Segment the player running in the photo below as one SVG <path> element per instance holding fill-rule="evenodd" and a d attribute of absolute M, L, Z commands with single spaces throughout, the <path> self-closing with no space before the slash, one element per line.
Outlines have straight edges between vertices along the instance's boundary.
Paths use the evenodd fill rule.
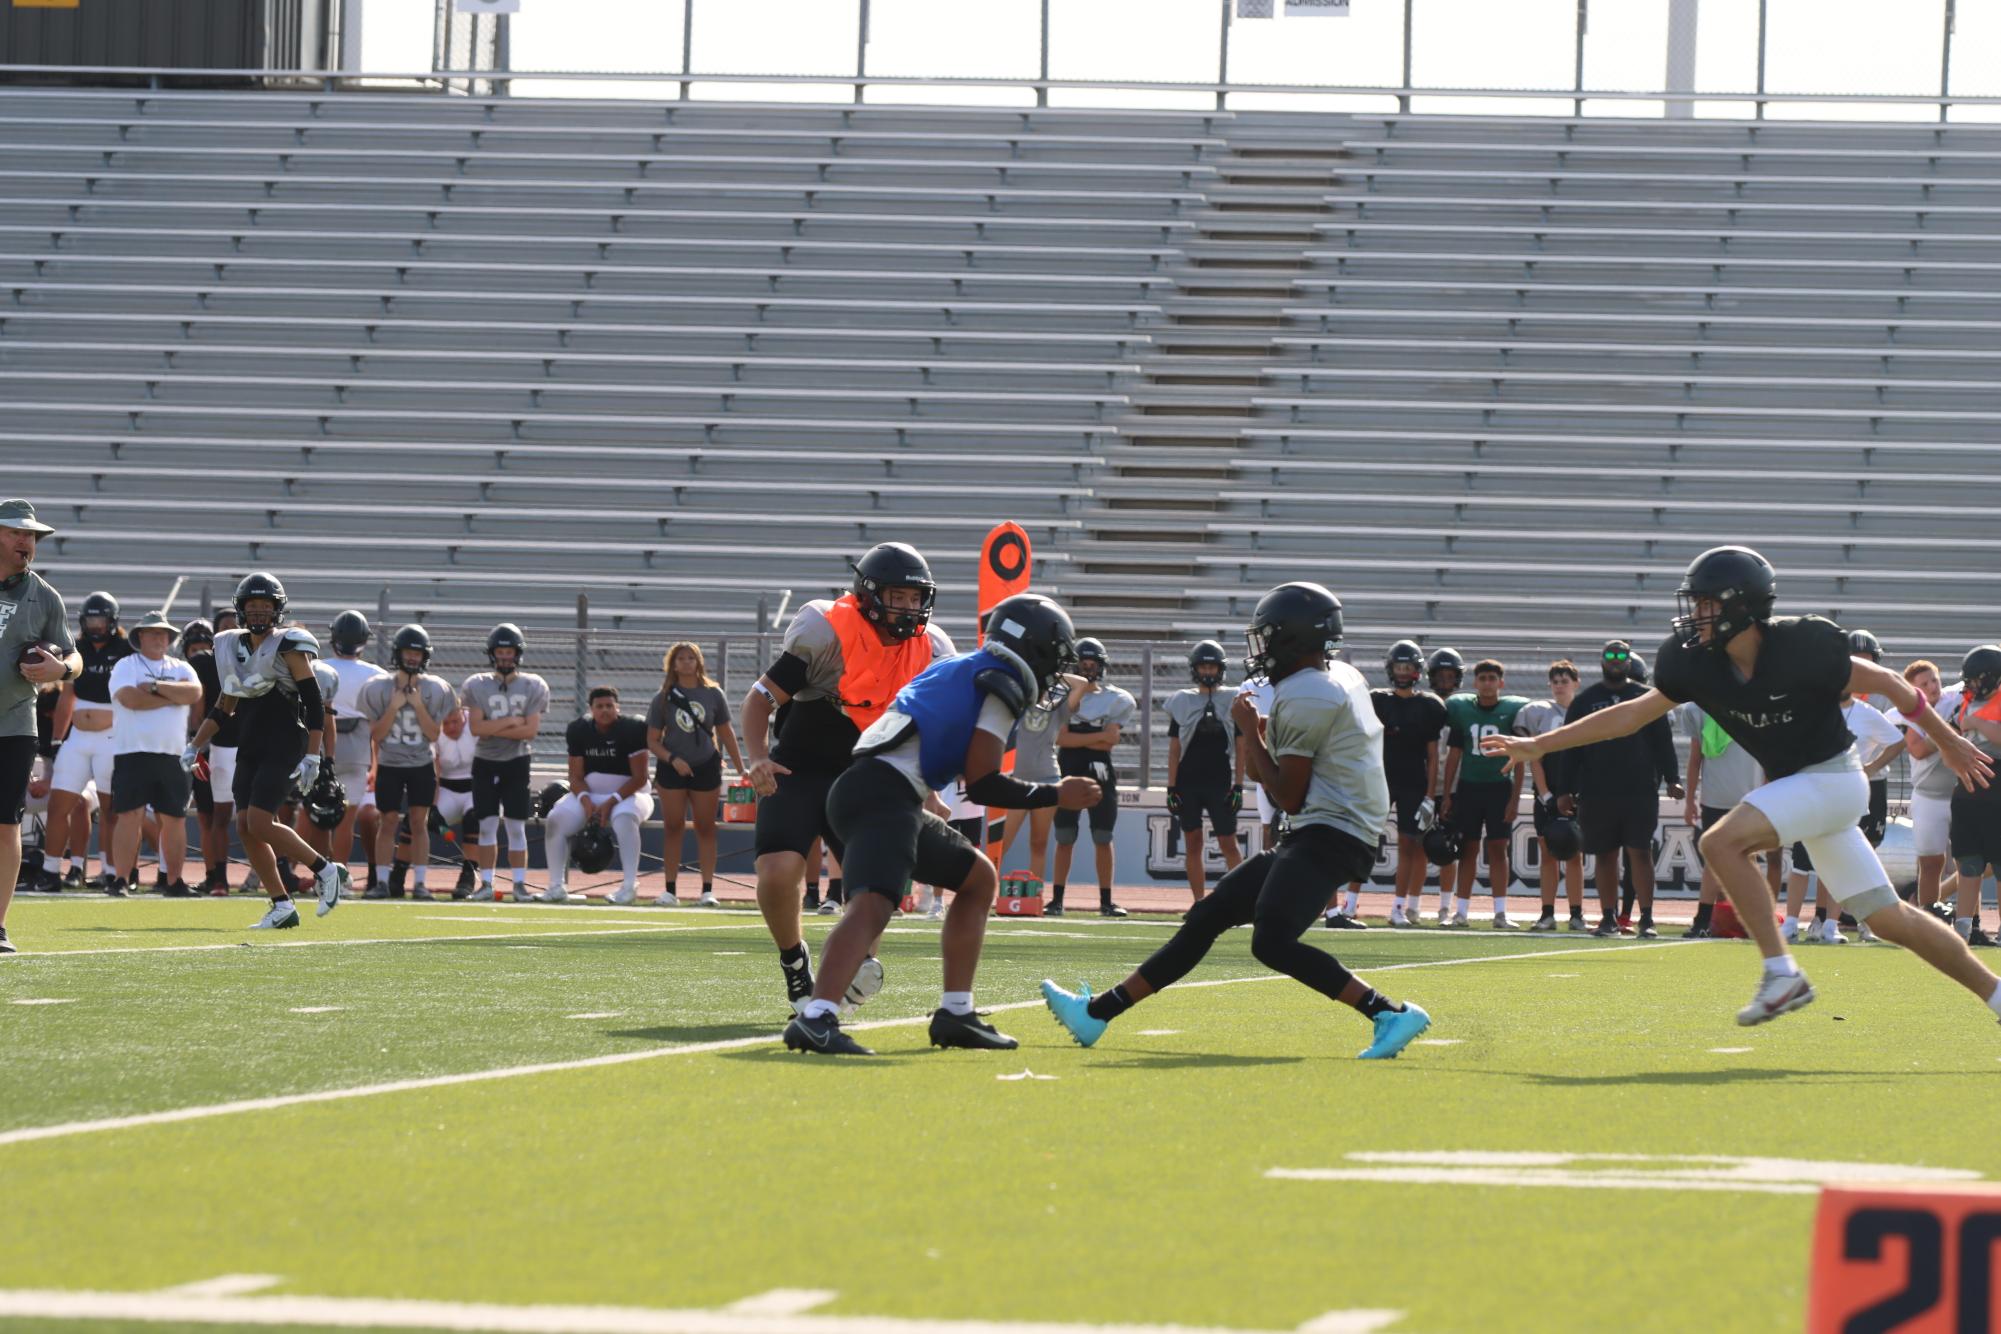
<path fill-rule="evenodd" d="M 1702 836 L 1702 850 L 1764 958 L 1763 976 L 1751 1002 L 1736 1015 L 1739 1025 L 1756 1025 L 1808 1005 L 1816 994 L 1779 935 L 1772 898 L 1753 854 L 1803 842 L 1830 893 L 1879 936 L 1910 949 L 2001 1013 L 2001 983 L 1945 924 L 1900 899 L 1858 823 L 1868 808 L 1867 783 L 1841 709 L 1844 694 L 1882 694 L 1937 746 L 1943 761 L 1968 790 L 1989 786 L 1992 761 L 1933 711 L 1925 697 L 1894 672 L 1852 655 L 1841 627 L 1819 616 L 1774 617 L 1775 573 L 1768 560 L 1746 547 L 1718 547 L 1703 553 L 1689 566 L 1678 593 L 1678 614 L 1656 660 L 1653 689 L 1539 738 L 1489 736 L 1481 746 L 1516 767 L 1545 754 L 1633 733 L 1684 701 L 1694 701 L 1763 766 L 1767 779 Z"/>
<path fill-rule="evenodd" d="M 1191 971 L 1228 928 L 1251 924 L 1251 952 L 1260 962 L 1357 1011 L 1374 1024 L 1374 1039 L 1360 1055 L 1364 1059 L 1391 1059 L 1430 1025 L 1430 1016 L 1416 1005 L 1393 1002 L 1350 973 L 1337 959 L 1299 939 L 1320 915 L 1335 887 L 1369 873 L 1391 802 L 1383 767 L 1382 731 L 1361 672 L 1332 658 L 1342 636 L 1341 604 L 1326 588 L 1310 582 L 1275 587 L 1258 602 L 1248 633 L 1247 675 L 1267 677 L 1275 687 L 1269 719 L 1260 718 L 1248 694 L 1238 695 L 1232 710 L 1252 769 L 1289 820 L 1282 841 L 1224 876 L 1213 893 L 1191 907 L 1176 934 L 1121 984 L 1098 997 L 1087 986 L 1074 995 L 1046 979 L 1041 990 L 1051 1013 L 1082 1047 L 1096 1043 L 1114 1018 Z"/>

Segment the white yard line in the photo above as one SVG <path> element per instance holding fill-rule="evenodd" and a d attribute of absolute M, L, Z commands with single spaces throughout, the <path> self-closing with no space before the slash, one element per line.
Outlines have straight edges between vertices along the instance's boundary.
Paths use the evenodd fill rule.
<path fill-rule="evenodd" d="M 770 1045 L 779 1035 L 773 1034 L 624 1052 L 285 1095 L 192 1106 L 151 1113 L 79 1121 L 0 1132 L 0 1147 L 77 1135 L 209 1119 L 215 1117 L 434 1088 L 628 1064 L 671 1056 L 745 1049 Z M 1699 941 L 1668 941 L 1596 948 L 1585 946 L 1502 955 L 1475 956 L 1389 965 L 1369 970 L 1371 975 L 1409 970 L 1540 958 L 1586 950 L 1596 953 L 1665 949 L 1703 943 Z M 1262 973 L 1254 976 L 1176 983 L 1178 990 L 1291 980 L 1282 974 Z M 930 1022 L 929 1014 L 846 1025 L 849 1032 L 908 1027 Z M 988 1006 L 989 1013 L 1041 1008 L 1039 999 Z"/>
<path fill-rule="evenodd" d="M 267 940 L 254 945 L 248 941 L 212 944 L 140 947 L 112 947 L 49 951 L 12 956 L 8 962 L 9 969 L 45 961 L 89 956 L 226 951 L 249 949 L 282 949 L 389 944 L 443 943 L 473 941 L 536 940 L 550 938 L 655 933 L 684 933 L 741 929 L 753 923 L 741 922 L 708 926 L 681 926 L 666 924 L 637 927 L 500 933 L 462 934 L 385 938 Z"/>

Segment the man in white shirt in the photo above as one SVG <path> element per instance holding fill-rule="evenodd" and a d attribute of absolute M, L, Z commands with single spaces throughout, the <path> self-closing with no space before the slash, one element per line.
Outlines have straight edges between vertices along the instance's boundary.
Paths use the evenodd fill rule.
<path fill-rule="evenodd" d="M 442 717 L 434 748 L 438 785 L 434 809 L 441 824 L 456 841 L 461 867 L 451 896 L 456 900 L 467 899 L 474 889 L 479 867 L 471 852 L 477 830 L 466 821 L 473 804 L 472 770 L 477 739 L 469 730 L 467 709 L 458 707 Z M 404 854 L 411 862 L 428 861 L 430 853 L 429 829 L 409 829 L 410 848 Z"/>
<path fill-rule="evenodd" d="M 1957 784 L 1956 776 L 1944 765 L 1938 749 L 1916 726 L 1906 730 L 1906 747 L 1911 760 L 1910 814 L 1918 869 L 1918 905 L 1924 908 L 1954 914 L 1937 906 L 1956 895 L 1959 888 L 1956 870 L 1949 859 L 1952 793 Z M 1942 717 L 1955 717 L 1963 694 L 1963 686 L 1944 687 L 1940 671 L 1934 662 L 1920 658 L 1903 669 L 1904 677 Z M 1970 938 L 1974 925 L 1971 912 L 1953 923 L 1963 938 Z"/>
<path fill-rule="evenodd" d="M 135 882 L 144 811 L 149 805 L 159 815 L 161 847 L 173 879 L 165 892 L 172 897 L 193 897 L 182 876 L 186 853 L 185 819 L 192 791 L 190 772 L 195 758 L 188 744 L 189 709 L 202 699 L 202 687 L 192 665 L 167 653 L 177 629 L 161 614 L 153 611 L 129 632 L 136 650 L 113 665 L 108 684 L 114 713 L 112 804 L 117 815 L 135 814 L 116 823 L 113 859 L 120 888 Z"/>

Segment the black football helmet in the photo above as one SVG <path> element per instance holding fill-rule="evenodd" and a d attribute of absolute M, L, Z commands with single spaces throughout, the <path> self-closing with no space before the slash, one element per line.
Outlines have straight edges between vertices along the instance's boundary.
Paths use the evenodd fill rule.
<path fill-rule="evenodd" d="M 996 604 L 989 612 L 985 647 L 1016 658 L 1034 678 L 1037 701 L 1047 698 L 1063 673 L 1075 669 L 1078 663 L 1078 644 L 1070 616 L 1057 602 L 1039 594 L 1021 592 Z"/>
<path fill-rule="evenodd" d="M 1413 688 L 1424 678 L 1426 666 L 1425 656 L 1420 646 L 1414 640 L 1402 639 L 1392 645 L 1385 659 L 1385 674 L 1390 686 L 1398 688 Z M 1408 676 L 1399 676 L 1399 666 L 1409 666 Z"/>
<path fill-rule="evenodd" d="M 539 818 L 546 820 L 553 809 L 571 791 L 566 781 L 559 779 L 550 781 L 538 794 L 536 802 L 536 811 Z"/>
<path fill-rule="evenodd" d="M 1851 656 L 1867 658 L 1874 663 L 1880 664 L 1884 655 L 1883 645 L 1871 631 L 1858 629 L 1850 632 L 1848 638 Z"/>
<path fill-rule="evenodd" d="M 1315 656 L 1322 666 L 1331 659 L 1343 636 L 1342 604 L 1328 589 L 1316 583 L 1292 582 L 1272 588 L 1257 602 L 1247 633 L 1246 673 L 1278 682 L 1300 659 Z"/>
<path fill-rule="evenodd" d="M 335 650 L 344 654 L 355 654 L 372 639 L 372 629 L 365 616 L 360 611 L 349 609 L 338 614 L 330 624 L 329 639 Z"/>
<path fill-rule="evenodd" d="M 526 641 L 523 633 L 518 626 L 511 623 L 501 623 L 492 629 L 486 639 L 486 654 L 490 665 L 499 669 L 495 656 L 497 650 L 512 647 L 515 651 L 514 669 L 518 669 L 525 660 Z"/>
<path fill-rule="evenodd" d="M 1985 700 L 2001 687 L 2001 645 L 1987 644 L 1972 648 L 1963 658 L 1961 676 L 1966 690 L 1975 700 Z"/>
<path fill-rule="evenodd" d="M 1761 554 L 1742 546 L 1722 546 L 1705 551 L 1689 565 L 1677 593 L 1677 614 L 1671 626 L 1684 648 L 1708 647 L 1719 651 L 1739 633 L 1770 618 L 1776 595 L 1774 567 Z M 1694 604 L 1697 598 L 1711 599 L 1719 605 L 1715 616 L 1705 623 L 1696 616 Z M 1705 625 L 1711 633 L 1706 643 L 1701 636 Z"/>
<path fill-rule="evenodd" d="M 1560 861 L 1567 861 L 1581 854 L 1582 849 L 1580 828 L 1573 817 L 1558 815 L 1548 821 L 1542 835 L 1550 856 Z"/>
<path fill-rule="evenodd" d="M 1441 867 L 1457 863 L 1463 851 L 1463 835 L 1457 827 L 1443 823 L 1436 823 L 1424 835 L 1422 841 L 1425 857 L 1430 864 Z"/>
<path fill-rule="evenodd" d="M 79 627 L 87 637 L 98 640 L 109 639 L 118 630 L 120 609 L 117 599 L 107 592 L 95 591 L 87 595 L 82 604 L 78 615 Z M 102 622 L 101 634 L 91 634 L 93 619 Z"/>
<path fill-rule="evenodd" d="M 1426 671 L 1427 685 L 1433 692 L 1443 696 L 1457 691 L 1463 682 L 1465 671 L 1465 659 L 1456 649 L 1445 647 L 1434 651 L 1427 662 Z M 1451 673 L 1451 684 L 1440 685 L 1441 674 Z"/>
<path fill-rule="evenodd" d="M 1649 684 L 1649 667 L 1643 655 L 1634 651 L 1630 656 L 1627 671 L 1627 677 L 1631 682 L 1642 685 Z"/>
<path fill-rule="evenodd" d="M 309 821 L 321 830 L 333 830 L 339 826 L 346 812 L 348 805 L 344 788 L 330 764 L 323 764 L 313 784 L 299 799 Z"/>
<path fill-rule="evenodd" d="M 193 652 L 205 648 L 212 648 L 215 638 L 215 630 L 209 621 L 201 618 L 194 618 L 184 626 L 179 637 L 180 654 L 184 658 Z"/>
<path fill-rule="evenodd" d="M 1224 649 L 1216 640 L 1204 640 L 1195 645 L 1189 652 L 1188 661 L 1192 682 L 1198 686 L 1218 686 L 1222 684 L 1227 671 L 1227 661 Z M 1213 672 L 1206 670 L 1213 666 Z"/>
<path fill-rule="evenodd" d="M 603 824 L 588 822 L 570 841 L 571 861 L 579 871 L 594 875 L 602 872 L 610 866 L 616 853 L 616 844 L 612 832 Z"/>
<path fill-rule="evenodd" d="M 252 572 L 239 582 L 234 595 L 233 604 L 238 623 L 243 629 L 258 633 L 268 632 L 282 620 L 288 601 L 284 587 L 277 577 L 266 572 Z M 270 601 L 273 609 L 269 617 L 253 623 L 246 610 L 247 603 L 253 600 Z"/>
<path fill-rule="evenodd" d="M 418 671 L 428 670 L 432 658 L 433 648 L 431 638 L 422 626 L 415 624 L 407 624 L 398 630 L 392 642 L 391 664 L 394 669 L 408 671 L 404 656 L 406 652 L 415 651 L 422 656 Z"/>
<path fill-rule="evenodd" d="M 1107 663 L 1107 652 L 1103 642 L 1094 637 L 1086 637 L 1075 642 L 1076 673 L 1088 681 L 1098 681 L 1103 678 Z"/>
<path fill-rule="evenodd" d="M 851 563 L 853 573 L 852 592 L 863 615 L 895 640 L 907 640 L 925 631 L 935 605 L 936 585 L 925 558 L 908 544 L 882 542 Z M 891 609 L 880 598 L 885 590 L 896 587 L 916 588 L 921 594 L 921 606 L 915 610 Z"/>

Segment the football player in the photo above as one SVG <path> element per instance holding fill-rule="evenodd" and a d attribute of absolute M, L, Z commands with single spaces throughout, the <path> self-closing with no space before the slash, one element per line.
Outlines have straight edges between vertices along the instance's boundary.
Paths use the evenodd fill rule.
<path fill-rule="evenodd" d="M 549 881 L 541 901 L 564 902 L 570 842 L 587 824 L 609 825 L 617 841 L 624 882 L 609 901 L 620 905 L 634 903 L 641 848 L 640 825 L 653 814 L 646 725 L 643 719 L 621 713 L 618 689 L 605 684 L 589 690 L 587 715 L 573 720 L 566 729 L 568 760 L 568 791 L 543 818 Z"/>
<path fill-rule="evenodd" d="M 1431 692 L 1445 703 L 1461 691 L 1464 677 L 1464 658 L 1455 648 L 1443 647 L 1432 653 L 1427 663 L 1426 680 Z M 1450 921 L 1458 878 L 1458 863 L 1441 864 L 1439 870 L 1440 907 L 1438 920 L 1442 923 Z M 1448 789 L 1444 785 L 1444 771 L 1441 765 L 1436 772 L 1436 780 L 1431 795 L 1438 809 L 1443 810 Z M 1449 719 L 1441 725 L 1438 741 L 1441 756 L 1449 753 L 1452 730 Z M 1413 904 L 1409 913 L 1410 925 L 1420 924 L 1423 916 L 1417 905 Z"/>
<path fill-rule="evenodd" d="M 1543 755 L 1632 733 L 1662 719 L 1676 703 L 1693 700 L 1761 764 L 1767 779 L 1702 836 L 1703 852 L 1765 960 L 1758 988 L 1736 1019 L 1742 1026 L 1762 1023 L 1810 1004 L 1815 992 L 1780 938 L 1772 899 L 1753 854 L 1802 841 L 1831 894 L 1878 935 L 1906 948 L 1969 990 L 2001 1016 L 2001 981 L 1972 955 L 1965 942 L 1930 914 L 1902 902 L 1858 824 L 1867 810 L 1867 783 L 1839 702 L 1845 694 L 1881 694 L 1923 731 L 1968 792 L 1990 786 L 1993 758 L 1934 712 L 1925 697 L 1894 672 L 1850 654 L 1846 633 L 1824 617 L 1775 617 L 1776 579 L 1772 564 L 1747 547 L 1718 547 L 1692 561 L 1677 592 L 1678 613 L 1654 663 L 1654 687 L 1538 738 L 1488 737 L 1481 747 L 1516 766 Z"/>
<path fill-rule="evenodd" d="M 429 815 L 436 801 L 438 778 L 432 750 L 445 720 L 458 706 L 450 683 L 428 671 L 433 653 L 432 639 L 422 625 L 408 624 L 398 630 L 391 644 L 392 671 L 367 681 L 358 692 L 355 705 L 377 754 L 375 799 L 380 815 L 370 864 L 391 866 L 386 882 L 371 881 L 363 896 L 373 898 L 402 898 L 408 881 L 415 899 L 432 899 L 426 883 Z M 408 860 L 396 855 L 398 813 L 413 840 L 425 846 L 425 854 Z"/>
<path fill-rule="evenodd" d="M 60 872 L 62 860 L 55 856 L 63 834 L 71 828 L 70 817 L 86 788 L 94 788 L 98 801 L 101 874 L 87 883 L 113 897 L 125 897 L 125 887 L 114 870 L 112 852 L 118 819 L 111 796 L 115 749 L 113 731 L 115 716 L 109 686 L 111 671 L 134 651 L 119 623 L 120 605 L 108 592 L 89 593 L 80 608 L 78 647 L 82 666 L 74 680 L 64 687 L 74 701 L 68 733 L 61 740 L 52 776 L 47 827 L 52 833 L 44 853 L 44 870 Z M 71 849 L 79 862 L 87 862 L 88 844 Z"/>
<path fill-rule="evenodd" d="M 183 759 L 189 769 L 214 739 L 224 714 L 238 719 L 238 754 L 232 794 L 246 857 L 271 900 L 268 911 L 251 929 L 290 929 L 300 924 L 288 877 L 279 873 L 279 857 L 306 863 L 311 869 L 321 917 L 335 908 L 350 879 L 345 867 L 316 853 L 297 833 L 276 818 L 295 790 L 311 790 L 321 769 L 326 710 L 322 689 L 313 669 L 318 653 L 318 642 L 304 628 L 281 622 L 288 598 L 279 579 L 260 571 L 246 576 L 237 586 L 234 603 L 241 629 L 218 632 L 215 651 L 222 691 L 215 710 L 201 724 Z"/>
<path fill-rule="evenodd" d="M 1232 707 L 1254 771 L 1289 818 L 1280 846 L 1262 851 L 1222 878 L 1215 891 L 1189 910 L 1176 934 L 1122 983 L 1101 996 L 1067 992 L 1048 979 L 1041 984 L 1046 1005 L 1079 1045 L 1089 1047 L 1129 1008 L 1188 974 L 1228 928 L 1251 925 L 1251 952 L 1261 963 L 1356 1011 L 1373 1024 L 1374 1036 L 1362 1059 L 1392 1058 L 1430 1024 L 1422 1008 L 1392 1001 L 1352 974 L 1334 957 L 1301 941 L 1301 933 L 1318 919 L 1336 886 L 1368 874 L 1391 806 L 1382 755 L 1383 727 L 1368 700 L 1368 683 L 1354 667 L 1333 659 L 1342 635 L 1341 604 L 1321 585 L 1290 582 L 1261 597 L 1248 630 L 1247 675 L 1265 677 L 1275 686 L 1270 718 L 1260 718 L 1248 694 L 1239 694 Z"/>
<path fill-rule="evenodd" d="M 467 708 L 469 732 L 476 738 L 472 771 L 473 795 L 472 815 L 478 826 L 477 858 L 481 877 L 480 900 L 498 900 L 494 879 L 499 827 L 505 818 L 514 902 L 526 902 L 531 898 L 526 886 L 528 852 L 526 822 L 534 807 L 531 769 L 533 744 L 551 696 L 544 678 L 520 670 L 526 651 L 525 637 L 517 626 L 504 622 L 489 632 L 485 648 L 491 670 L 467 676 L 460 691 Z"/>
<path fill-rule="evenodd" d="M 1237 814 L 1242 808 L 1243 789 L 1235 727 L 1230 720 L 1227 698 L 1219 709 L 1217 696 L 1224 687 L 1227 663 L 1222 646 L 1213 639 L 1199 642 L 1187 655 L 1192 686 L 1169 696 L 1164 705 L 1168 718 L 1167 806 L 1177 818 L 1184 842 L 1184 865 L 1193 900 L 1200 901 L 1205 891 L 1203 821 L 1207 817 L 1227 869 L 1234 869 L 1243 859 L 1236 835 Z"/>
<path fill-rule="evenodd" d="M 1127 917 L 1127 911 L 1112 901 L 1115 870 L 1115 829 L 1119 811 L 1115 767 L 1110 756 L 1138 711 L 1131 694 L 1103 680 L 1107 662 L 1105 646 L 1093 637 L 1077 641 L 1077 676 L 1084 684 L 1069 697 L 1057 744 L 1059 771 L 1066 776 L 1087 776 L 1097 783 L 1102 797 L 1089 813 L 1102 917 Z M 1077 811 L 1059 807 L 1054 820 L 1056 851 L 1050 898 L 1045 908 L 1046 916 L 1063 914 L 1066 882 L 1082 819 Z"/>
<path fill-rule="evenodd" d="M 0 502 L 0 955 L 17 952 L 7 935 L 4 922 L 21 872 L 21 827 L 39 744 L 36 702 L 39 692 L 75 680 L 83 664 L 70 635 L 63 600 L 53 587 L 31 569 L 40 537 L 55 531 L 38 520 L 30 502 L 16 499 Z M 54 842 L 56 825 L 45 821 L 45 839 Z"/>
<path fill-rule="evenodd" d="M 827 797 L 836 779 L 852 765 L 857 739 L 886 711 L 898 692 L 934 661 L 953 655 L 951 640 L 931 622 L 937 589 L 927 562 L 913 547 L 883 542 L 854 562 L 851 591 L 834 600 L 812 600 L 800 608 L 786 632 L 780 653 L 747 694 L 741 712 L 749 782 L 758 794 L 755 839 L 758 904 L 779 954 L 789 1004 L 798 1012 L 813 995 L 812 966 L 803 942 L 801 918 L 807 855 L 817 839 L 845 866 L 845 849 L 827 814 Z M 771 745 L 772 714 L 784 710 L 775 746 Z"/>
<path fill-rule="evenodd" d="M 1533 823 L 1540 846 L 1541 913 L 1530 931 L 1555 931 L 1555 903 L 1559 879 L 1564 881 L 1570 909 L 1569 930 L 1589 931 L 1582 907 L 1582 857 L 1573 845 L 1574 824 L 1559 836 L 1557 849 L 1551 847 L 1547 831 L 1559 820 L 1569 821 L 1575 803 L 1553 791 L 1545 765 L 1539 758 L 1528 766 L 1533 783 Z M 1580 686 L 1581 674 L 1569 658 L 1552 661 L 1547 670 L 1550 698 L 1532 701 L 1516 714 L 1515 735 L 1541 736 L 1561 726 Z"/>
<path fill-rule="evenodd" d="M 1442 910 L 1438 926 L 1465 929 L 1471 893 L 1483 851 L 1488 865 L 1494 930 L 1517 930 L 1520 926 L 1507 918 L 1506 901 L 1511 875 L 1509 852 L 1524 774 L 1518 768 L 1510 778 L 1502 773 L 1502 763 L 1478 752 L 1481 737 L 1514 732 L 1517 716 L 1529 700 L 1505 693 L 1504 665 L 1492 658 L 1479 661 L 1474 668 L 1475 693 L 1454 695 L 1447 704 L 1451 736 L 1444 783 L 1448 793 L 1439 815 L 1451 821 L 1464 838 L 1453 917 L 1448 921 Z"/>
<path fill-rule="evenodd" d="M 336 723 L 335 772 L 348 800 L 340 825 L 331 832 L 330 846 L 337 861 L 349 862 L 355 833 L 360 835 L 367 872 L 363 890 L 380 885 L 377 851 L 378 820 L 377 799 L 373 787 L 375 749 L 369 722 L 360 709 L 360 695 L 372 683 L 386 678 L 388 673 L 360 656 L 374 635 L 365 615 L 356 610 L 346 610 L 334 617 L 329 629 L 330 656 L 325 660 L 337 676 L 337 689 L 331 702 Z"/>
<path fill-rule="evenodd" d="M 1428 864 L 1421 839 L 1436 815 L 1431 793 L 1438 787 L 1440 734 L 1446 730 L 1447 712 L 1444 701 L 1420 684 L 1427 667 L 1420 645 L 1406 638 L 1391 646 L 1384 665 L 1389 686 L 1370 691 L 1370 703 L 1383 728 L 1384 767 L 1397 829 L 1398 851 L 1390 927 L 1403 929 L 1416 924 Z M 1350 886 L 1345 912 L 1328 918 L 1329 926 L 1358 924 L 1359 883 Z"/>

